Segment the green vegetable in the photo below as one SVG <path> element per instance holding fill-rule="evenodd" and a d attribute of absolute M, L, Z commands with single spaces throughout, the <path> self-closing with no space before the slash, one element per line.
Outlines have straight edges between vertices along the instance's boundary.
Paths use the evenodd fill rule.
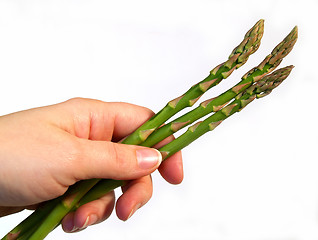
<path fill-rule="evenodd" d="M 124 139 L 123 143 L 138 145 L 145 141 L 149 135 L 175 114 L 185 108 L 193 105 L 206 91 L 219 83 L 226 78 L 236 69 L 245 64 L 249 56 L 255 52 L 259 47 L 264 30 L 264 20 L 259 20 L 246 34 L 243 40 L 232 52 L 227 61 L 214 68 L 210 73 L 210 75 L 200 82 L 193 86 L 185 93 L 181 96 L 169 102 L 165 107 L 128 137 Z"/>
<path fill-rule="evenodd" d="M 230 89 L 219 96 L 206 101 L 200 104 L 200 106 L 158 129 L 157 131 L 152 134 L 142 143 L 139 145 L 150 147 L 152 146 L 176 132 L 182 128 L 192 123 L 206 115 L 212 112 L 215 112 L 222 108 L 226 104 L 233 98 L 240 93 L 250 86 L 254 82 L 256 82 L 265 75 L 271 72 L 279 65 L 282 60 L 292 49 L 296 41 L 297 37 L 297 27 L 295 27 L 283 41 L 273 49 L 273 50 L 259 65 L 248 72 L 244 76 L 240 82 Z"/>
<path fill-rule="evenodd" d="M 236 99 L 218 111 L 214 114 L 203 121 L 199 122 L 188 128 L 186 132 L 177 138 L 173 141 L 167 144 L 163 147 L 159 149 L 162 154 L 166 159 L 178 151 L 184 148 L 204 134 L 215 129 L 220 123 L 235 113 L 240 111 L 255 99 L 266 96 L 284 80 L 288 77 L 293 67 L 294 66 L 289 66 L 284 68 L 277 70 L 273 73 L 264 77 L 241 93 L 237 95 Z"/>
<path fill-rule="evenodd" d="M 281 62 L 284 57 L 291 51 L 297 39 L 298 31 L 296 26 L 285 39 L 279 44 L 274 49 L 259 65 L 245 74 L 240 82 L 219 96 L 201 103 L 198 107 L 182 116 L 163 126 L 162 125 L 175 114 L 185 108 L 193 105 L 207 90 L 216 85 L 226 78 L 236 69 L 243 65 L 248 59 L 248 57 L 258 49 L 263 33 L 263 28 L 264 21 L 260 20 L 247 32 L 242 42 L 233 51 L 227 61 L 214 68 L 206 78 L 192 87 L 183 95 L 169 102 L 165 107 L 128 137 L 123 140 L 122 144 L 128 144 L 141 145 L 151 147 L 184 127 L 213 112 L 216 112 L 204 120 L 189 127 L 187 131 L 171 142 L 159 149 L 165 159 L 183 148 L 207 132 L 212 130 L 216 127 L 223 121 L 235 113 L 241 110 L 255 99 L 267 95 L 283 81 L 290 73 L 292 65 L 278 70 L 269 75 Z M 6 235 L 1 240 L 23 239 L 38 240 L 43 239 L 60 224 L 60 222 L 66 214 L 84 204 L 97 199 L 116 188 L 125 184 L 125 181 L 106 179 L 92 179 L 90 180 L 81 181 L 70 187 L 68 191 L 62 196 L 48 202 L 35 211 Z"/>

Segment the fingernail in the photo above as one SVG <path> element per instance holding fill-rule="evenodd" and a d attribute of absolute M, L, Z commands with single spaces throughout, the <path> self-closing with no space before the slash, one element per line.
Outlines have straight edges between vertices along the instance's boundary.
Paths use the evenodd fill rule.
<path fill-rule="evenodd" d="M 147 169 L 152 168 L 160 164 L 162 160 L 162 157 L 159 151 L 155 149 L 151 148 L 144 148 L 136 151 L 136 154 L 139 167 L 143 169 Z"/>
<path fill-rule="evenodd" d="M 90 219 L 88 224 L 89 226 L 95 224 L 98 220 L 98 219 L 97 215 L 93 214 L 92 213 L 89 217 L 89 219 Z"/>
<path fill-rule="evenodd" d="M 70 234 L 71 233 L 75 232 L 79 230 L 79 228 L 75 226 L 72 226 L 74 227 L 70 230 Z"/>
<path fill-rule="evenodd" d="M 80 227 L 79 226 L 79 230 L 82 230 L 88 227 L 90 219 L 90 216 L 88 216 L 85 221 L 83 225 Z"/>
<path fill-rule="evenodd" d="M 82 227 L 80 227 L 76 230 L 82 230 L 86 228 L 91 225 L 95 224 L 96 223 L 98 219 L 96 215 L 94 214 L 92 214 L 88 216 L 85 221 Z"/>
<path fill-rule="evenodd" d="M 141 206 L 141 204 L 137 204 L 131 211 L 126 220 L 127 221 Z"/>
<path fill-rule="evenodd" d="M 73 218 L 68 217 L 68 218 L 64 220 L 63 227 L 64 231 L 67 232 L 71 233 L 76 231 L 79 229 L 74 225 L 73 221 Z"/>

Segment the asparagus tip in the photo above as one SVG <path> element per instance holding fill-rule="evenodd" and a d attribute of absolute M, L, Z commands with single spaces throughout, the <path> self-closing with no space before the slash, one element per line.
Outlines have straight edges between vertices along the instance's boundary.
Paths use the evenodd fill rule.
<path fill-rule="evenodd" d="M 289 76 L 291 72 L 294 67 L 295 66 L 291 65 L 279 69 L 268 75 L 263 78 L 259 84 L 262 86 L 259 86 L 259 91 L 257 95 L 257 98 L 260 98 L 268 95 L 272 90 L 278 86 Z"/>

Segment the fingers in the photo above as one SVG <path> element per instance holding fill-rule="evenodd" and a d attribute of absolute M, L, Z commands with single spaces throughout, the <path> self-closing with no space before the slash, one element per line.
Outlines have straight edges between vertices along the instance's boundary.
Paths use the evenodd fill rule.
<path fill-rule="evenodd" d="M 25 207 L 0 207 L 0 217 L 6 216 L 11 214 L 19 212 L 25 209 L 23 208 Z"/>
<path fill-rule="evenodd" d="M 62 227 L 65 232 L 76 232 L 82 230 L 91 225 L 99 223 L 107 219 L 111 214 L 113 210 L 115 203 L 115 195 L 113 191 L 99 199 L 86 204 L 77 209 L 76 212 L 72 212 L 65 216 L 62 222 Z"/>
<path fill-rule="evenodd" d="M 148 155 L 150 151 L 146 154 L 147 164 L 141 164 L 141 166 L 146 166 L 146 170 L 142 168 L 137 164 L 141 162 L 137 158 L 137 147 L 128 147 L 125 145 L 113 144 L 110 140 L 116 141 L 123 138 L 132 132 L 153 115 L 152 111 L 146 108 L 126 103 L 110 103 L 89 99 L 71 99 L 61 106 L 69 111 L 73 111 L 75 130 L 72 132 L 83 140 L 78 148 L 77 158 L 80 159 L 79 164 L 76 160 L 74 165 L 79 166 L 77 173 L 76 179 L 100 178 L 129 179 L 137 178 L 153 172 L 160 164 L 155 161 L 157 155 L 152 150 L 152 154 Z M 175 184 L 179 183 L 183 180 L 183 175 L 181 154 L 179 153 L 163 163 L 162 167 L 160 167 L 160 174 L 169 182 Z M 169 137 L 160 144 L 170 142 L 174 137 Z M 99 142 L 99 140 L 109 140 L 106 142 Z M 84 139 L 96 140 L 90 141 Z M 71 132 L 68 128 L 68 132 Z"/>
<path fill-rule="evenodd" d="M 124 193 L 118 200 L 116 207 L 117 216 L 122 220 L 126 220 L 150 199 L 152 194 L 152 187 L 151 178 L 149 174 L 158 168 L 161 163 L 161 154 L 154 149 L 115 143 L 110 140 L 117 141 L 131 133 L 144 122 L 154 114 L 148 109 L 130 104 L 120 103 L 107 103 L 91 100 L 99 108 L 93 107 L 90 103 L 87 107 L 91 117 L 89 120 L 89 133 L 83 134 L 78 134 L 80 127 L 77 127 L 76 136 L 80 136 L 78 148 L 78 152 L 75 163 L 76 166 L 71 168 L 76 175 L 75 179 L 107 178 L 125 180 L 138 179 L 131 181 L 128 185 L 123 188 Z M 108 209 L 112 209 L 111 201 L 102 199 L 84 205 L 74 213 L 67 215 L 63 221 L 63 229 L 66 231 L 76 231 L 90 225 L 101 221 L 107 218 L 110 213 Z M 180 151 L 162 163 L 159 169 L 161 174 L 169 183 L 176 184 L 180 183 L 183 179 L 182 157 Z M 170 137 L 162 142 L 162 146 L 174 138 Z M 92 214 L 101 212 L 97 209 L 103 209 L 108 213 L 100 214 Z M 83 124 L 78 124 L 78 126 L 83 126 Z M 78 117 L 77 119 L 86 119 Z M 107 140 L 109 141 L 98 141 L 100 140 Z"/>
<path fill-rule="evenodd" d="M 183 174 L 183 167 L 182 156 L 181 151 L 179 151 L 164 161 L 163 161 L 158 170 L 163 178 L 168 182 L 172 184 L 180 184 L 183 180 L 184 175 Z M 154 146 L 157 149 L 174 140 L 174 136 L 170 136 Z"/>
<path fill-rule="evenodd" d="M 183 180 L 184 175 L 183 174 L 183 165 L 182 161 L 181 152 L 179 151 L 164 161 L 163 161 L 158 170 L 163 178 L 168 182 L 172 184 L 180 184 Z"/>
<path fill-rule="evenodd" d="M 137 210 L 148 202 L 152 195 L 153 190 L 151 177 L 150 176 L 146 176 L 139 179 L 131 181 L 126 185 L 123 188 L 123 194 L 117 201 L 116 207 L 116 211 L 118 218 L 124 221 L 128 220 Z"/>
<path fill-rule="evenodd" d="M 111 214 L 115 204 L 115 195 L 113 191 L 103 197 L 99 199 L 86 204 L 77 209 L 76 212 L 72 212 L 66 215 L 62 221 L 62 227 L 65 232 L 75 232 L 80 231 L 91 225 L 99 223 L 107 219 Z M 123 187 L 123 194 L 118 200 L 116 206 L 116 210 L 118 218 L 125 221 L 131 217 L 137 210 L 148 202 L 152 195 L 153 188 L 152 187 L 152 181 L 150 176 L 146 176 L 139 179 L 131 181 Z"/>
<path fill-rule="evenodd" d="M 58 105 L 63 112 L 63 116 L 67 116 L 71 115 L 71 121 L 66 122 L 74 124 L 73 129 L 68 128 L 70 124 L 66 125 L 59 124 L 60 127 L 68 132 L 72 133 L 78 137 L 94 140 L 104 140 L 117 142 L 134 131 L 138 127 L 152 116 L 153 112 L 149 109 L 128 103 L 104 102 L 92 99 L 75 98 Z M 62 122 L 66 121 L 64 117 Z M 61 122 L 60 120 L 56 120 L 57 122 Z"/>
<path fill-rule="evenodd" d="M 136 146 L 110 142 L 94 141 L 79 139 L 78 154 L 70 169 L 76 179 L 107 178 L 122 180 L 134 179 L 148 175 L 157 169 L 162 161 L 162 157 L 158 150 L 151 148 Z"/>
<path fill-rule="evenodd" d="M 133 132 L 146 121 L 154 115 L 154 114 L 150 109 L 143 107 L 126 103 L 111 103 L 110 107 L 113 114 L 114 120 L 114 128 L 112 141 L 117 142 Z"/>

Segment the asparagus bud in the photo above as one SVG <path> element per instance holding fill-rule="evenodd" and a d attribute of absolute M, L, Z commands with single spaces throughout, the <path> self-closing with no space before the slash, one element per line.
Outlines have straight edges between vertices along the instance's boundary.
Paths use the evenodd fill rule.
<path fill-rule="evenodd" d="M 264 76 L 274 70 L 282 60 L 291 50 L 297 39 L 297 27 L 295 27 L 291 33 L 267 56 L 261 64 L 244 75 L 242 81 L 218 97 L 207 101 L 201 104 L 199 108 L 190 114 L 194 115 L 203 116 L 212 111 L 217 112 L 205 120 L 190 127 L 187 132 L 162 148 L 159 149 L 165 159 L 189 144 L 206 132 L 212 130 L 224 120 L 236 112 L 239 111 L 255 99 L 268 95 L 277 86 L 288 76 L 292 67 L 281 69 L 268 76 Z M 141 144 L 152 133 L 168 119 L 179 111 L 188 106 L 192 106 L 199 98 L 206 91 L 217 84 L 223 79 L 227 78 L 233 71 L 241 66 L 247 61 L 248 57 L 258 49 L 263 33 L 263 20 L 260 20 L 247 32 L 243 40 L 232 52 L 227 61 L 214 68 L 208 77 L 191 88 L 182 96 L 171 101 L 157 114 L 122 142 L 126 144 Z M 96 199 L 102 196 L 113 189 L 124 184 L 124 181 L 112 180 L 92 179 L 79 182 L 72 186 L 68 192 L 59 198 L 48 202 L 44 207 L 37 210 L 1 239 L 3 240 L 10 239 L 42 239 L 59 224 L 60 220 L 69 212 L 81 205 Z M 169 126 L 169 135 L 185 126 L 194 122 L 195 117 L 192 117 L 172 122 Z M 226 105 L 232 98 L 236 98 L 230 104 Z M 161 141 L 159 136 L 157 141 Z"/>
<path fill-rule="evenodd" d="M 283 81 L 287 78 L 291 71 L 294 66 L 287 66 L 289 67 L 282 68 L 267 76 L 262 78 L 259 82 L 255 83 L 230 103 L 214 114 L 203 121 L 199 122 L 188 128 L 186 132 L 171 142 L 167 144 L 163 147 L 159 149 L 164 159 L 169 157 L 178 151 L 182 149 L 204 134 L 215 129 L 216 127 L 226 119 L 235 113 L 240 111 L 255 99 L 267 95 Z"/>
<path fill-rule="evenodd" d="M 205 121 L 205 128 L 201 125 L 197 124 L 189 128 L 188 132 L 190 131 L 191 133 L 186 133 L 163 147 L 159 149 L 164 159 L 168 158 L 170 156 L 192 142 L 207 131 L 210 131 L 217 127 L 221 122 L 236 112 L 241 110 L 245 107 L 252 101 L 256 98 L 262 97 L 264 93 L 271 91 L 280 84 L 283 80 L 287 78 L 291 71 L 294 66 L 290 66 L 280 69 L 265 77 L 257 83 L 255 83 L 239 95 L 237 97 L 232 103 L 225 107 L 221 109 Z M 112 180 L 109 179 L 102 180 L 80 200 L 79 205 L 95 200 L 105 195 L 109 190 L 111 186 L 118 186 L 124 182 L 120 181 Z M 202 128 L 205 132 L 202 132 Z M 199 128 L 197 131 L 197 126 Z M 187 136 L 192 135 L 194 136 Z"/>
<path fill-rule="evenodd" d="M 252 84 L 262 78 L 267 74 L 273 71 L 280 63 L 283 59 L 292 49 L 297 39 L 297 27 L 295 27 L 272 51 L 258 66 L 254 68 L 244 75 L 241 81 L 233 87 L 225 92 L 219 96 L 215 98 L 210 99 L 202 103 L 196 108 L 180 117 L 161 127 L 155 132 L 152 134 L 142 143 L 140 145 L 149 147 L 153 146 L 167 137 L 171 135 L 182 128 L 192 123 L 206 115 L 212 112 L 216 112 L 229 102 L 233 98 L 237 95 L 242 92 Z"/>
<path fill-rule="evenodd" d="M 226 78 L 236 69 L 243 65 L 247 60 L 249 56 L 257 50 L 260 44 L 260 41 L 263 35 L 264 27 L 264 20 L 259 20 L 246 34 L 243 40 L 232 52 L 227 61 L 219 65 L 213 69 L 208 77 L 192 87 L 183 95 L 171 101 L 160 111 L 153 117 L 140 127 L 122 142 L 126 144 L 133 144 L 138 145 L 145 141 L 149 135 L 159 127 L 171 117 L 181 110 L 194 104 L 207 90 L 216 85 Z"/>

